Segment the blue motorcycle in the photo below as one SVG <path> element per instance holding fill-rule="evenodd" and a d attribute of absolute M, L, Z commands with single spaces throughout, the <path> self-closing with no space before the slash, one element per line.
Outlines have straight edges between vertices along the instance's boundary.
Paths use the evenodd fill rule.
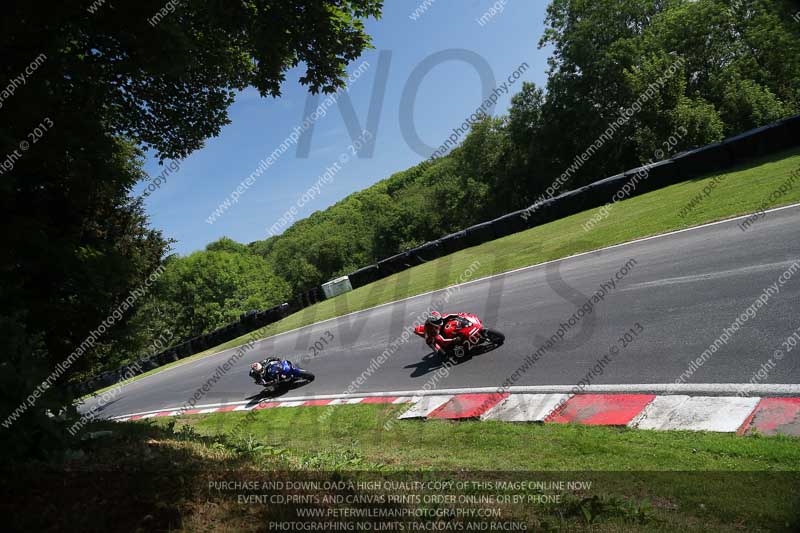
<path fill-rule="evenodd" d="M 255 379 L 258 384 L 264 386 L 265 390 L 271 393 L 275 392 L 283 386 L 288 386 L 296 382 L 312 382 L 315 378 L 314 374 L 295 365 L 290 361 L 277 358 L 270 358 L 261 363 L 253 363 L 250 374 Z"/>

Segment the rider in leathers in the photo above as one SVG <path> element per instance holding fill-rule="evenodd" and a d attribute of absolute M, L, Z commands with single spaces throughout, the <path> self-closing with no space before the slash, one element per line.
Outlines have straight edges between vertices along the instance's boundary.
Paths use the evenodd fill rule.
<path fill-rule="evenodd" d="M 264 386 L 271 382 L 276 380 L 285 379 L 286 377 L 282 372 L 281 360 L 279 358 L 271 357 L 259 362 L 254 362 L 251 366 L 249 374 L 255 381 L 258 384 Z"/>
<path fill-rule="evenodd" d="M 440 357 L 446 355 L 446 350 L 459 341 L 457 336 L 449 336 L 448 331 L 458 330 L 458 324 L 452 324 L 454 322 L 464 320 L 459 314 L 452 314 L 442 315 L 435 311 L 433 311 L 424 324 L 415 328 L 415 333 L 425 338 L 426 342 Z M 448 327 L 451 323 L 454 327 Z"/>

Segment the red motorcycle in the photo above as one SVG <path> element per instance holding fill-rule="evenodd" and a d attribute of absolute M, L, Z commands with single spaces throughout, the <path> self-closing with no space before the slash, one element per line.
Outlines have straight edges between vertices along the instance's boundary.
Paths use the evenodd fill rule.
<path fill-rule="evenodd" d="M 425 323 L 415 327 L 415 333 L 424 338 L 427 344 L 438 354 L 443 357 L 453 356 L 458 359 L 464 358 L 471 352 L 476 350 L 485 351 L 502 345 L 505 339 L 504 334 L 483 326 L 481 319 L 474 314 L 462 313 L 444 315 L 434 312 L 428 318 Z"/>

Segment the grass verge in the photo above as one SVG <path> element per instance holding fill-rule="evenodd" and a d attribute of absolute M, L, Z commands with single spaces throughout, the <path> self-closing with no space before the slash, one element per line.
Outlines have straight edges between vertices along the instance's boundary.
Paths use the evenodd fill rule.
<path fill-rule="evenodd" d="M 278 408 L 242 413 L 226 413 L 117 424 L 102 421 L 90 430 L 110 429 L 110 437 L 85 441 L 58 467 L 33 468 L 38 490 L 19 495 L 9 491 L 8 505 L 22 505 L 9 514 L 25 530 L 38 530 L 46 521 L 63 519 L 77 529 L 98 529 L 109 524 L 125 530 L 263 530 L 272 519 L 292 520 L 289 508 L 241 498 L 265 493 L 258 490 L 221 490 L 214 482 L 317 479 L 333 481 L 375 479 L 440 480 L 515 480 L 582 481 L 579 488 L 517 489 L 506 493 L 525 496 L 550 495 L 552 502 L 492 503 L 482 507 L 500 509 L 502 520 L 525 524 L 528 530 L 725 531 L 744 529 L 751 531 L 791 530 L 799 525 L 797 512 L 800 507 L 800 439 L 788 437 L 738 437 L 726 434 L 632 430 L 623 428 L 466 421 L 397 421 L 386 427 L 406 407 L 391 405 L 346 405 L 333 407 Z M 471 488 L 451 493 L 498 494 L 497 490 Z M 55 501 L 54 495 L 61 503 L 45 512 L 28 512 L 48 507 L 41 502 Z M 49 473 L 60 476 L 57 483 L 49 483 Z M 426 507 L 413 502 L 405 507 Z"/>
<path fill-rule="evenodd" d="M 340 296 L 309 307 L 262 329 L 259 334 L 266 337 L 370 307 L 449 286 L 463 280 L 459 277 L 477 262 L 480 266 L 470 279 L 475 279 L 632 240 L 758 211 L 773 190 L 778 188 L 800 164 L 800 150 L 795 149 L 754 161 L 724 173 L 715 173 L 702 178 L 677 184 L 620 202 L 612 206 L 609 216 L 587 232 L 582 227 L 598 210 L 590 210 L 452 254 L 383 279 Z M 248 334 L 189 357 L 136 376 L 134 380 L 243 344 L 250 338 Z M 769 208 L 800 202 L 800 186 L 795 186 L 774 203 L 769 204 Z M 713 183 L 712 191 L 683 216 L 681 210 Z"/>

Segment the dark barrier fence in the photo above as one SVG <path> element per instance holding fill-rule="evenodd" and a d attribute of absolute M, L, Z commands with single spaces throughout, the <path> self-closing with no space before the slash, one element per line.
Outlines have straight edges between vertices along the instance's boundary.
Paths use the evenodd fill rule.
<path fill-rule="evenodd" d="M 616 175 L 593 183 L 582 189 L 588 197 L 586 207 L 587 209 L 601 206 L 612 200 L 615 194 L 622 189 L 622 187 L 632 179 L 636 173 L 631 171 L 633 173 L 628 172 Z"/>
<path fill-rule="evenodd" d="M 765 155 L 768 151 L 768 137 L 773 126 L 766 126 L 755 130 L 758 134 L 754 135 L 750 132 L 744 133 L 725 140 L 722 143 L 734 161 L 744 161 L 748 159 Z"/>
<path fill-rule="evenodd" d="M 709 145 L 686 152 L 680 154 L 673 158 L 677 166 L 678 171 L 675 182 L 698 177 L 708 173 L 726 169 L 734 164 L 730 153 L 722 143 L 714 143 Z"/>
<path fill-rule="evenodd" d="M 412 266 L 418 265 L 442 257 L 444 253 L 442 246 L 439 240 L 435 240 L 426 243 L 414 249 L 407 251 L 408 259 Z"/>
<path fill-rule="evenodd" d="M 377 265 L 369 265 L 358 270 L 352 273 L 348 276 L 350 280 L 353 289 L 366 285 L 380 279 L 379 271 Z"/>
<path fill-rule="evenodd" d="M 523 209 L 503 216 L 491 221 L 491 225 L 495 238 L 499 238 L 522 231 L 529 228 L 526 218 L 523 216 L 525 212 Z"/>
<path fill-rule="evenodd" d="M 551 222 L 557 218 L 556 205 L 556 201 L 554 197 L 540 202 L 538 202 L 526 208 L 527 216 L 527 222 L 530 228 L 542 225 Z"/>
<path fill-rule="evenodd" d="M 800 145 L 800 115 L 723 140 L 678 154 L 672 158 L 606 178 L 535 204 L 529 207 L 445 236 L 357 270 L 348 276 L 354 289 L 358 288 L 409 268 L 452 253 L 609 203 L 624 190 L 623 199 L 722 170 L 751 159 L 771 154 Z M 288 302 L 264 311 L 252 312 L 241 316 L 239 321 L 209 333 L 184 342 L 150 358 L 138 362 L 139 372 L 133 365 L 102 373 L 76 387 L 79 393 L 84 394 L 112 385 L 125 378 L 208 349 L 275 322 L 301 309 L 324 300 L 324 294 L 320 286 L 297 295 Z"/>
<path fill-rule="evenodd" d="M 79 395 L 85 395 L 99 389 L 104 388 L 159 367 L 171 363 L 234 339 L 280 320 L 297 310 L 297 306 L 285 303 L 263 311 L 253 311 L 241 315 L 239 321 L 228 325 L 203 335 L 192 338 L 178 345 L 169 348 L 162 352 L 112 371 L 106 371 L 74 387 L 74 392 Z M 310 305 L 322 299 L 322 290 L 314 289 L 295 297 L 306 305 Z"/>
<path fill-rule="evenodd" d="M 462 230 L 445 236 L 440 239 L 440 240 L 445 256 L 461 250 L 467 247 L 466 242 L 466 231 Z"/>
<path fill-rule="evenodd" d="M 594 206 L 588 204 L 592 196 L 592 186 L 584 186 L 582 188 L 564 193 L 556 198 L 552 206 L 552 213 L 555 219 L 559 219 L 583 211 Z"/>
<path fill-rule="evenodd" d="M 492 222 L 489 221 L 472 226 L 466 229 L 465 235 L 466 247 L 470 247 L 479 245 L 489 241 L 494 240 L 495 236 L 492 227 Z"/>
<path fill-rule="evenodd" d="M 378 262 L 377 265 L 379 273 L 379 278 L 383 278 L 401 271 L 413 266 L 408 256 L 408 252 L 403 252 Z"/>
<path fill-rule="evenodd" d="M 674 183 L 674 178 L 678 175 L 677 166 L 674 160 L 670 159 L 658 162 L 648 167 L 648 179 L 643 182 L 641 186 L 642 188 L 641 192 L 647 192 L 667 186 Z"/>

